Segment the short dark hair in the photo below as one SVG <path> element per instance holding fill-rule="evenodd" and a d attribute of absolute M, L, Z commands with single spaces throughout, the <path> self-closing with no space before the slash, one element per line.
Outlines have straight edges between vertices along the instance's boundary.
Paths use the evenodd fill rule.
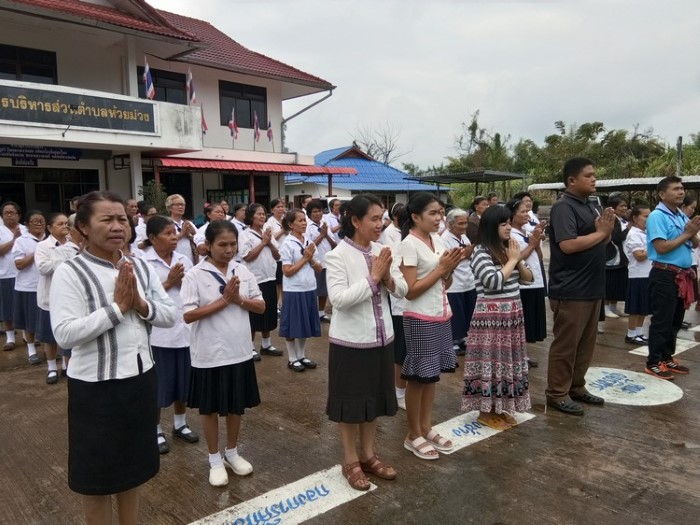
<path fill-rule="evenodd" d="M 612 198 L 609 198 L 606 204 L 607 207 L 616 208 L 622 203 L 629 204 L 627 200 L 627 199 L 622 196 L 616 196 Z"/>
<path fill-rule="evenodd" d="M 4 210 L 7 206 L 11 206 L 14 207 L 17 214 L 21 216 L 22 212 L 20 205 L 13 201 L 5 201 L 0 208 L 0 214 L 4 212 Z"/>
<path fill-rule="evenodd" d="M 531 193 L 527 191 L 522 191 L 513 195 L 512 199 L 515 200 L 521 200 L 525 198 L 526 197 L 530 198 L 531 200 L 533 199 Z"/>
<path fill-rule="evenodd" d="M 482 202 L 488 200 L 487 198 L 482 195 L 478 195 L 473 199 L 471 207 L 472 211 L 476 211 L 476 206 Z"/>
<path fill-rule="evenodd" d="M 336 198 L 329 200 L 328 206 L 329 212 L 333 210 L 332 209 L 335 203 L 340 201 Z"/>
<path fill-rule="evenodd" d="M 566 161 L 563 168 L 563 182 L 565 187 L 568 187 L 569 183 L 569 178 L 578 176 L 583 169 L 588 166 L 595 166 L 592 160 L 588 158 L 584 157 L 573 157 Z"/>
<path fill-rule="evenodd" d="M 668 176 L 661 179 L 657 185 L 656 189 L 657 193 L 665 192 L 671 184 L 682 183 L 682 179 L 678 176 L 672 175 L 673 176 Z"/>
<path fill-rule="evenodd" d="M 405 204 L 398 202 L 393 205 L 389 211 L 389 217 L 393 220 L 396 218 L 401 216 L 405 209 Z"/>
<path fill-rule="evenodd" d="M 642 202 L 635 204 L 635 205 L 632 209 L 631 213 L 630 218 L 633 219 L 640 215 L 644 210 L 646 210 L 650 209 L 650 207 L 647 203 Z"/>
<path fill-rule="evenodd" d="M 313 210 L 316 209 L 321 209 L 323 212 L 323 204 L 320 200 L 316 199 L 314 199 L 309 202 L 306 207 L 306 211 L 308 216 L 310 216 Z"/>
<path fill-rule="evenodd" d="M 137 202 L 137 206 L 139 214 L 143 215 L 147 215 L 149 209 L 154 207 L 154 206 L 147 202 L 143 200 Z"/>
<path fill-rule="evenodd" d="M 146 225 L 146 230 L 147 238 L 143 241 L 145 246 L 152 246 L 150 239 L 149 239 L 151 235 L 157 236 L 167 227 L 171 225 L 175 225 L 174 221 L 171 218 L 160 215 L 157 215 L 150 218 Z"/>
<path fill-rule="evenodd" d="M 61 212 L 54 212 L 50 214 L 49 214 L 47 218 L 46 219 L 47 226 L 52 226 L 58 217 L 62 216 L 66 216 L 64 217 L 68 218 L 68 214 Z"/>
<path fill-rule="evenodd" d="M 499 196 L 498 192 L 489 192 L 486 197 L 489 201 L 494 197 L 499 197 Z"/>
<path fill-rule="evenodd" d="M 243 222 L 247 225 L 252 225 L 253 216 L 259 208 L 263 209 L 266 214 L 267 212 L 265 206 L 260 203 L 252 203 L 247 207 L 246 212 L 246 216 Z"/>
<path fill-rule="evenodd" d="M 234 214 L 239 210 L 243 208 L 245 208 L 248 206 L 244 203 L 240 202 L 234 204 L 233 209 Z"/>
<path fill-rule="evenodd" d="M 353 197 L 346 208 L 345 213 L 340 220 L 341 227 L 338 235 L 343 238 L 352 238 L 356 231 L 355 227 L 352 223 L 352 218 L 355 217 L 361 219 L 366 216 L 371 206 L 376 205 L 383 207 L 381 200 L 373 194 L 363 194 Z"/>
<path fill-rule="evenodd" d="M 270 201 L 270 210 L 271 210 L 276 207 L 279 203 L 284 202 L 284 200 L 280 198 L 275 198 Z"/>
<path fill-rule="evenodd" d="M 205 234 L 205 238 L 207 242 L 211 245 L 215 240 L 217 236 L 224 232 L 233 232 L 238 240 L 238 232 L 236 227 L 231 221 L 227 220 L 215 220 L 210 223 L 206 230 Z"/>

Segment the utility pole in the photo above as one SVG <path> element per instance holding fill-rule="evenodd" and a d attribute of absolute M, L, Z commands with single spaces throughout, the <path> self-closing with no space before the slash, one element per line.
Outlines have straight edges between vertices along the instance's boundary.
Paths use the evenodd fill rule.
<path fill-rule="evenodd" d="M 676 149 L 677 149 L 676 160 L 677 165 L 676 168 L 676 175 L 681 178 L 683 153 L 682 148 L 682 136 L 679 136 L 677 140 Z"/>

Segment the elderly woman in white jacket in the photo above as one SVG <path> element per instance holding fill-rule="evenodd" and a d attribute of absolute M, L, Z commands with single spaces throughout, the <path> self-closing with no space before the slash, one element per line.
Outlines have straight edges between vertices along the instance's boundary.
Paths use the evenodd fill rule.
<path fill-rule="evenodd" d="M 408 287 L 398 268 L 392 264 L 391 249 L 376 243 L 381 233 L 383 208 L 376 196 L 366 194 L 353 197 L 342 219 L 340 232 L 343 239 L 336 248 L 326 255 L 328 293 L 334 309 L 329 332 L 330 351 L 329 360 L 329 388 L 327 411 L 330 420 L 338 423 L 344 452 L 343 473 L 350 485 L 356 490 L 368 490 L 370 483 L 364 473 L 370 473 L 383 479 L 393 479 L 397 476 L 394 468 L 382 462 L 375 451 L 376 417 L 393 416 L 398 410 L 393 378 L 393 330 L 388 295 L 404 296 Z M 355 446 L 358 433 L 360 440 L 359 454 Z"/>

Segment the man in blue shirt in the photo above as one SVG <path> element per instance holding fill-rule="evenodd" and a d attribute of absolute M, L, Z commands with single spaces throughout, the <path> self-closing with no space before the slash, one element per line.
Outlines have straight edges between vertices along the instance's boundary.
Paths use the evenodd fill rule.
<path fill-rule="evenodd" d="M 648 256 L 652 263 L 650 274 L 651 318 L 649 330 L 649 352 L 645 372 L 662 379 L 674 380 L 674 373 L 687 374 L 690 369 L 681 365 L 674 358 L 677 334 L 680 329 L 687 305 L 694 300 L 692 280 L 696 278 L 694 273 L 690 268 L 692 264 L 692 250 L 698 246 L 698 239 L 696 235 L 700 229 L 700 216 L 688 218 L 679 208 L 683 201 L 685 194 L 681 178 L 674 176 L 663 178 L 657 185 L 657 191 L 661 201 L 649 216 L 646 227 L 647 233 Z"/>

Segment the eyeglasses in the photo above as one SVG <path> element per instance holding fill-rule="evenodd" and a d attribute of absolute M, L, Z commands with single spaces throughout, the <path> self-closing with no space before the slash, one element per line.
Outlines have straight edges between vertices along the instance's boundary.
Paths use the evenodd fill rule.
<path fill-rule="evenodd" d="M 45 221 L 41 220 L 32 220 L 28 222 L 31 225 L 39 226 L 43 226 L 47 223 Z"/>
<path fill-rule="evenodd" d="M 177 202 L 179 203 L 172 203 L 171 206 L 185 206 L 185 203 L 181 203 Z"/>
<path fill-rule="evenodd" d="M 3 210 L 2 215 L 11 216 L 17 215 L 19 214 L 15 211 L 4 211 Z"/>

